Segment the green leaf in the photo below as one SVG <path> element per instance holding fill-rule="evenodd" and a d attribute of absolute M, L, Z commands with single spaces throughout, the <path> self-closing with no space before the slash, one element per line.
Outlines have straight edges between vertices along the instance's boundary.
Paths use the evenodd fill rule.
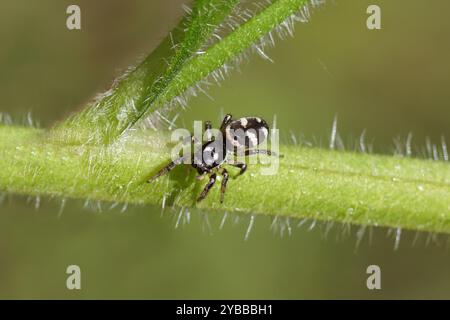
<path fill-rule="evenodd" d="M 238 0 L 197 0 L 189 18 L 184 19 L 180 24 L 143 63 L 119 81 L 117 85 L 107 95 L 79 114 L 75 115 L 56 128 L 66 130 L 65 141 L 72 143 L 99 142 L 110 143 L 146 116 L 171 104 L 174 100 L 207 76 L 216 72 L 221 73 L 220 68 L 225 64 L 239 58 L 241 54 L 253 47 L 263 54 L 259 46 L 263 38 L 280 25 L 291 34 L 292 24 L 296 13 L 307 4 L 307 0 L 275 0 L 268 4 L 246 22 L 234 28 L 227 36 L 209 47 L 220 24 L 227 20 L 238 3 Z M 55 136 L 61 139 L 62 133 Z M 198 52 L 202 47 L 204 52 Z"/>
<path fill-rule="evenodd" d="M 56 130 L 66 131 L 66 139 L 78 142 L 94 141 L 108 143 L 112 141 L 133 125 L 148 112 L 155 111 L 154 101 L 170 86 L 172 80 L 186 62 L 195 57 L 197 52 L 209 39 L 223 20 L 230 14 L 239 0 L 197 0 L 190 15 L 182 20 L 172 33 L 138 66 L 119 80 L 112 90 L 99 100 L 82 112 L 71 117 L 63 123 L 57 126 Z M 60 138 L 60 134 L 55 136 Z"/>

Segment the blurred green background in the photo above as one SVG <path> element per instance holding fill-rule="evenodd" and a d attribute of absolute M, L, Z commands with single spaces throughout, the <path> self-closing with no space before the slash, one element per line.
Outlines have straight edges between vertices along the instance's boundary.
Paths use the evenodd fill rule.
<path fill-rule="evenodd" d="M 346 233 L 341 226 L 333 226 L 327 238 L 324 224 L 309 230 L 310 221 L 298 228 L 292 220 L 292 236 L 271 232 L 269 217 L 258 217 L 248 240 L 244 241 L 249 217 L 231 218 L 220 231 L 221 216 L 193 211 L 191 224 L 174 229 L 178 213 L 167 209 L 161 217 L 161 208 L 143 207 L 98 211 L 86 208 L 78 201 L 68 201 L 60 217 L 60 200 L 41 199 L 41 207 L 35 210 L 35 199 L 5 196 L 0 208 L 0 298 L 287 298 L 450 298 L 450 263 L 447 236 L 433 237 L 416 233 L 403 231 L 399 249 L 394 251 L 394 234 L 387 235 L 387 229 L 374 229 L 370 244 L 367 233 L 356 251 L 358 227 Z M 287 143 L 291 132 L 304 135 L 318 145 L 326 145 L 334 115 L 339 116 L 339 132 L 350 148 L 364 129 L 377 152 L 392 153 L 394 138 L 413 133 L 416 147 L 424 148 L 426 136 L 438 144 L 442 135 L 450 138 L 450 22 L 446 16 L 450 9 L 448 0 L 353 1 L 331 1 L 314 12 L 311 23 L 296 25 L 295 38 L 279 42 L 268 53 L 275 63 L 270 63 L 255 55 L 220 86 L 209 91 L 214 101 L 204 96 L 190 100 L 190 108 L 181 115 L 185 124 L 195 119 L 219 120 L 220 112 L 230 112 L 238 116 L 259 115 L 272 120 L 275 113 L 282 137 Z M 7 112 L 20 122 L 29 111 L 43 126 L 48 126 L 80 108 L 97 93 L 107 89 L 115 77 L 157 45 L 182 15 L 181 0 L 150 1 L 142 0 L 49 1 L 4 0 L 0 5 L 0 112 Z M 82 11 L 82 31 L 70 31 L 65 28 L 66 9 L 69 4 L 79 4 Z M 371 264 L 380 265 L 382 272 L 382 291 L 369 291 L 366 287 L 366 267 Z M 369 4 L 378 4 L 382 11 L 382 31 L 369 31 L 366 27 L 366 9 Z M 66 266 L 78 264 L 82 271 L 82 291 L 66 290 Z"/>

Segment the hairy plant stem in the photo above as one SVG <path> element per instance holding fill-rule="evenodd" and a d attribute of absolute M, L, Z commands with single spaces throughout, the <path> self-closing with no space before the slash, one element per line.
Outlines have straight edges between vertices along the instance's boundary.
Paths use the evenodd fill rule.
<path fill-rule="evenodd" d="M 280 160 L 280 167 L 276 176 L 265 176 L 260 174 L 261 165 L 250 166 L 247 173 L 230 181 L 224 204 L 219 203 L 219 186 L 215 187 L 203 202 L 196 204 L 195 200 L 206 181 L 196 181 L 194 170 L 188 170 L 189 166 L 181 166 L 165 176 L 150 184 L 144 180 L 168 161 L 169 150 L 168 137 L 162 134 L 136 132 L 125 141 L 107 146 L 100 144 L 66 144 L 49 139 L 45 131 L 31 128 L 0 126 L 0 191 L 28 195 L 42 195 L 136 204 L 161 204 L 164 198 L 166 204 L 178 207 L 197 207 L 210 210 L 284 216 L 296 218 L 306 218 L 364 225 L 381 226 L 450 233 L 450 166 L 446 162 L 308 148 L 293 146 L 281 146 L 281 152 L 286 156 Z M 238 174 L 231 168 L 232 175 Z"/>

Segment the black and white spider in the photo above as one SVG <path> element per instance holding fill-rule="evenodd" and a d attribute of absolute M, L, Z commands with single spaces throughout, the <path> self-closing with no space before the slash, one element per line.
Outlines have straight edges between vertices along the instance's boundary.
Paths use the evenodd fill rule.
<path fill-rule="evenodd" d="M 247 165 L 243 162 L 229 161 L 230 157 L 243 156 L 247 156 L 259 154 L 272 155 L 277 155 L 269 150 L 256 149 L 257 146 L 267 139 L 269 132 L 268 124 L 264 120 L 257 117 L 244 117 L 234 121 L 229 113 L 223 120 L 219 130 L 222 139 L 217 139 L 213 136 L 209 136 L 206 142 L 202 144 L 202 147 L 190 154 L 182 156 L 171 162 L 164 167 L 147 181 L 150 182 L 167 173 L 173 169 L 178 165 L 185 163 L 187 159 L 191 165 L 197 170 L 200 179 L 207 175 L 209 176 L 209 181 L 196 201 L 202 201 L 216 182 L 217 174 L 221 174 L 223 178 L 221 182 L 221 194 L 220 201 L 223 202 L 227 184 L 229 177 L 228 171 L 221 166 L 228 164 L 240 168 L 240 176 L 246 171 Z M 205 124 L 205 131 L 208 132 L 212 129 L 211 122 L 207 121 Z M 194 137 L 189 137 L 189 140 L 196 142 Z"/>

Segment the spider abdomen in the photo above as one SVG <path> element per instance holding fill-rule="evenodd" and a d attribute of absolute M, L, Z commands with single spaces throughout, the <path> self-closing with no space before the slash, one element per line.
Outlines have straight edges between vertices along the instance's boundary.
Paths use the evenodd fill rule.
<path fill-rule="evenodd" d="M 225 136 L 227 143 L 229 149 L 243 149 L 245 150 L 254 148 L 260 144 L 267 139 L 269 132 L 269 128 L 267 124 L 263 119 L 256 117 L 246 117 L 232 121 L 225 129 Z"/>

